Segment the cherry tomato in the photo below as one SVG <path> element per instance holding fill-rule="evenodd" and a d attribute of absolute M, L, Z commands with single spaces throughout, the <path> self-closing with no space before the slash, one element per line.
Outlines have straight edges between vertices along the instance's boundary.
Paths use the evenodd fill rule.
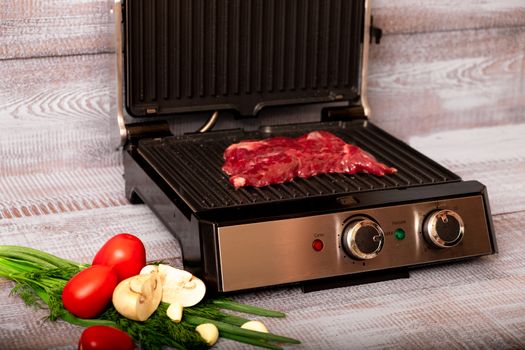
<path fill-rule="evenodd" d="M 62 300 L 65 308 L 77 317 L 84 318 L 94 318 L 102 312 L 111 300 L 113 292 L 118 283 L 116 274 L 111 267 L 99 265 L 95 265 L 82 270 L 70 279 L 65 286 L 62 293 Z"/>
<path fill-rule="evenodd" d="M 146 265 L 146 254 L 144 245 L 140 239 L 133 235 L 125 233 L 121 233 L 114 236 L 107 241 L 96 254 L 91 265 L 100 265 L 111 266 L 115 271 L 119 281 L 139 274 L 141 269 Z"/>
<path fill-rule="evenodd" d="M 90 326 L 84 330 L 79 340 L 78 346 L 78 350 L 133 350 L 135 346 L 130 336 L 125 332 L 113 327 L 100 325 Z"/>

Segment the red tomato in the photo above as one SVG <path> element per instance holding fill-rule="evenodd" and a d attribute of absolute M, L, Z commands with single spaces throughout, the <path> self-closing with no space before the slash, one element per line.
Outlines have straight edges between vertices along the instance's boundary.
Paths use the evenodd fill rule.
<path fill-rule="evenodd" d="M 139 274 L 141 269 L 146 265 L 146 254 L 144 245 L 140 239 L 133 235 L 125 233 L 121 233 L 114 236 L 107 241 L 96 254 L 91 265 L 104 265 L 113 267 L 120 281 Z"/>
<path fill-rule="evenodd" d="M 77 317 L 84 318 L 94 318 L 102 312 L 111 300 L 113 292 L 118 283 L 116 274 L 110 267 L 99 265 L 91 266 L 79 272 L 68 281 L 63 290 L 62 295 L 62 300 L 65 308 Z"/>
<path fill-rule="evenodd" d="M 79 340 L 78 346 L 78 350 L 133 350 L 135 346 L 130 336 L 125 332 L 113 327 L 100 325 L 90 326 L 84 330 Z"/>

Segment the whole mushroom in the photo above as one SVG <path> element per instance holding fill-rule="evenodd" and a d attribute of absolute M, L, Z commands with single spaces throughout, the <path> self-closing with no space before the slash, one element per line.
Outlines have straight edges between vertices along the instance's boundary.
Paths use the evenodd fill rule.
<path fill-rule="evenodd" d="M 120 314 L 132 320 L 143 321 L 147 320 L 155 311 L 161 302 L 162 296 L 162 285 L 160 276 L 157 272 L 145 275 L 139 275 L 128 278 L 119 283 L 113 292 L 112 301 L 115 308 Z"/>

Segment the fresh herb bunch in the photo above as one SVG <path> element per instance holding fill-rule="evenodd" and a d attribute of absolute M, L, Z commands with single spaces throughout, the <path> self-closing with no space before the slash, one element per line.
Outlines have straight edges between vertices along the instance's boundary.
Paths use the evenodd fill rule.
<path fill-rule="evenodd" d="M 274 350 L 283 349 L 275 343 L 300 344 L 298 340 L 270 333 L 263 333 L 240 328 L 248 319 L 228 314 L 220 309 L 226 309 L 266 317 L 285 317 L 283 313 L 238 303 L 226 298 L 207 299 L 195 306 L 184 309 L 184 317 L 178 324 L 171 321 L 166 313 L 168 304 L 162 303 L 147 321 L 141 322 L 128 319 L 117 312 L 111 304 L 97 319 L 84 319 L 76 317 L 64 308 L 61 297 L 62 291 L 67 282 L 81 270 L 89 266 L 64 259 L 45 252 L 26 247 L 0 245 L 0 276 L 14 281 L 15 285 L 12 290 L 12 295 L 18 295 L 28 305 L 38 307 L 46 307 L 49 311 L 48 319 L 52 321 L 59 319 L 80 326 L 104 325 L 116 327 L 126 332 L 145 349 L 161 350 L 165 345 L 178 349 L 205 349 L 209 347 L 195 330 L 196 326 L 203 323 L 212 323 L 216 325 L 222 337 L 240 342 Z"/>

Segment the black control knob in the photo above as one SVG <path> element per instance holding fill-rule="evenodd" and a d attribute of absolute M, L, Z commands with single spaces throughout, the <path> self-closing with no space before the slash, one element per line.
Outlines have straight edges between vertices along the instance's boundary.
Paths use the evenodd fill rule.
<path fill-rule="evenodd" d="M 345 251 L 354 258 L 362 260 L 371 259 L 377 256 L 383 247 L 384 241 L 384 232 L 378 224 L 372 220 L 367 218 L 360 217 L 353 219 L 345 226 L 343 231 L 342 244 Z"/>
<path fill-rule="evenodd" d="M 454 211 L 445 209 L 435 211 L 428 215 L 424 222 L 423 229 L 424 236 L 431 245 L 441 248 L 447 248 L 452 247 L 460 243 L 464 234 L 464 224 L 460 215 Z"/>

